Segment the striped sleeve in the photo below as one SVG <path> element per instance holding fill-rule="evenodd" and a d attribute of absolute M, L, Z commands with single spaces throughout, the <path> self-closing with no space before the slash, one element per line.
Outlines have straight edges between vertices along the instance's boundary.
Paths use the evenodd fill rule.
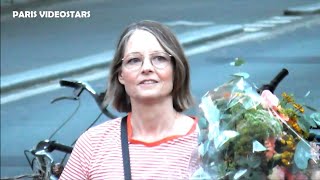
<path fill-rule="evenodd" d="M 90 160 L 92 156 L 92 151 L 93 147 L 90 143 L 90 139 L 88 133 L 89 132 L 87 132 L 80 136 L 76 143 L 62 174 L 59 179 L 62 180 L 80 180 L 89 179 L 89 172 Z"/>

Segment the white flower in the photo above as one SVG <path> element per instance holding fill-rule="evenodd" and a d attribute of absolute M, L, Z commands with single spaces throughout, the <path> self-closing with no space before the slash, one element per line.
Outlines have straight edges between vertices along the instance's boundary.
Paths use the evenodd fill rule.
<path fill-rule="evenodd" d="M 272 169 L 272 173 L 268 176 L 268 179 L 273 180 L 285 180 L 285 173 L 281 167 L 277 166 L 276 166 Z"/>

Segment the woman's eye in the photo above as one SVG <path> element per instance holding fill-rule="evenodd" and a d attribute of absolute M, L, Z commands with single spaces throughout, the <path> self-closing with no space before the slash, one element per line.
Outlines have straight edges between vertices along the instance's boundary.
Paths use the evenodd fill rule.
<path fill-rule="evenodd" d="M 142 60 L 138 58 L 133 58 L 129 59 L 127 63 L 130 64 L 136 64 L 141 62 Z"/>
<path fill-rule="evenodd" d="M 160 62 L 165 61 L 167 61 L 167 58 L 163 56 L 155 56 L 154 59 L 155 60 Z"/>

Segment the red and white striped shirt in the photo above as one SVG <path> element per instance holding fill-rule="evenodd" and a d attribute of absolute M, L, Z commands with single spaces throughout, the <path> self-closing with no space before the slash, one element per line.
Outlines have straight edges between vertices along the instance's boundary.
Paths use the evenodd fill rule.
<path fill-rule="evenodd" d="M 171 136 L 155 142 L 148 143 L 132 139 L 132 131 L 129 112 L 128 121 L 128 133 L 130 157 L 132 179 L 142 180 L 145 179 L 189 179 L 193 172 L 198 168 L 198 164 L 197 160 L 198 156 L 197 152 L 198 148 L 196 126 L 197 128 L 197 119 L 194 117 L 194 124 L 187 134 L 180 136 Z M 124 179 L 121 144 L 120 127 L 121 118 L 117 118 L 106 122 L 90 129 L 82 135 L 78 140 L 63 172 L 60 178 L 62 180 L 105 179 Z"/>

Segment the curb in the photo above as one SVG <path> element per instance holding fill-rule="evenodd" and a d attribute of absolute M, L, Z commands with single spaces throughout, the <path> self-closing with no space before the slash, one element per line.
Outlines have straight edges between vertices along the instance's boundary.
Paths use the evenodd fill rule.
<path fill-rule="evenodd" d="M 20 73 L 5 76 L 1 77 L 1 94 L 14 90 L 28 87 L 33 85 L 50 81 L 63 77 L 68 76 L 79 73 L 84 72 L 91 69 L 103 66 L 107 66 L 111 59 L 107 57 L 112 57 L 113 52 L 109 51 L 107 52 L 74 60 L 41 68 Z"/>
<path fill-rule="evenodd" d="M 69 61 L 65 63 L 57 64 L 38 69 L 1 77 L 1 94 L 7 93 L 11 91 L 32 86 L 36 84 L 44 83 L 50 81 L 56 80 L 56 79 L 72 75 L 91 70 L 97 68 L 109 65 L 113 57 L 114 51 L 108 51 L 103 53 L 74 60 Z M 240 25 L 216 25 L 201 29 L 197 31 L 191 31 L 176 35 L 177 37 L 182 45 L 182 46 L 187 47 L 197 44 L 202 43 L 209 40 L 217 39 L 243 32 L 243 27 Z"/>
<path fill-rule="evenodd" d="M 205 41 L 217 39 L 232 35 L 234 34 L 243 32 L 243 26 L 241 25 L 213 25 L 202 29 L 197 31 L 192 31 L 177 35 L 177 37 L 180 41 L 181 44 L 185 47 L 190 47 L 188 46 L 199 44 L 204 42 Z"/>
<path fill-rule="evenodd" d="M 304 6 L 295 7 L 289 8 L 284 11 L 284 15 L 305 15 L 320 14 L 320 3 L 315 3 L 317 4 L 312 4 Z"/>

